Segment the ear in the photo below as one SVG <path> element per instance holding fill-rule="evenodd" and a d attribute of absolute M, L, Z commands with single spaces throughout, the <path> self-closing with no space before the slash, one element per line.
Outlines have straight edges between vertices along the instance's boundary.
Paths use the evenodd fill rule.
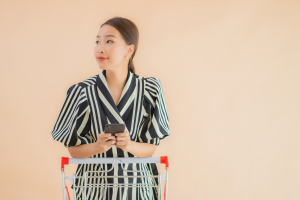
<path fill-rule="evenodd" d="M 134 44 L 130 44 L 128 49 L 128 53 L 127 51 L 128 55 L 131 55 L 129 56 L 127 57 L 131 57 L 131 56 L 133 53 L 135 49 L 135 48 Z"/>

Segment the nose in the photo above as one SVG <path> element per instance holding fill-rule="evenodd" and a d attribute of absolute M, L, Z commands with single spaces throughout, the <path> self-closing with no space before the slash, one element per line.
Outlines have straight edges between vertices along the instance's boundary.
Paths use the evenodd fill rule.
<path fill-rule="evenodd" d="M 104 45 L 100 44 L 97 44 L 95 48 L 96 52 L 101 53 L 105 52 L 104 51 Z"/>

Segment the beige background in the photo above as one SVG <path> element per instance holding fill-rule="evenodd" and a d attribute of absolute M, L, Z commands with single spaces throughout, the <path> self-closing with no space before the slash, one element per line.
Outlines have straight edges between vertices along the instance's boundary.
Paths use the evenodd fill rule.
<path fill-rule="evenodd" d="M 161 81 L 170 121 L 170 137 L 162 142 L 153 156 L 168 156 L 170 164 L 169 177 L 169 200 L 300 200 L 300 194 L 300 122 L 300 1 L 268 0 L 244 0 L 204 1 L 200 0 L 126 1 L 14 1 L 0 1 L 0 30 L 1 130 L 0 199 L 11 200 L 51 200 L 62 199 L 60 160 L 61 156 L 69 156 L 67 149 L 60 143 L 52 140 L 51 131 L 64 100 L 65 91 L 73 84 L 95 75 L 101 72 L 94 57 L 95 36 L 101 24 L 112 17 L 121 16 L 132 20 L 140 30 L 139 46 L 134 61 L 138 75 L 158 77 Z M 66 166 L 67 175 L 75 172 L 75 166 Z M 159 164 L 160 171 L 164 174 L 164 166 Z"/>

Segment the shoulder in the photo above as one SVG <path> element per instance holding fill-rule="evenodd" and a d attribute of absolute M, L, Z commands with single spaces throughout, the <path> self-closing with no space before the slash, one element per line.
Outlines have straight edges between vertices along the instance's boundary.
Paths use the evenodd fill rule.
<path fill-rule="evenodd" d="M 155 77 L 148 77 L 146 78 L 145 79 L 145 87 L 146 91 L 158 94 L 162 89 L 161 82 L 159 78 Z"/>
<path fill-rule="evenodd" d="M 95 75 L 84 80 L 77 83 L 75 83 L 68 87 L 67 91 L 66 92 L 66 96 L 68 96 L 72 91 L 76 91 L 79 90 L 80 92 L 85 90 L 82 89 L 95 85 L 96 83 L 96 78 L 98 74 L 96 75 Z"/>
<path fill-rule="evenodd" d="M 155 103 L 159 97 L 162 93 L 162 88 L 160 79 L 156 77 L 148 77 L 143 79 L 145 79 L 145 87 L 144 96 L 144 100 L 151 105 L 154 106 Z"/>
<path fill-rule="evenodd" d="M 96 84 L 96 78 L 98 74 L 96 75 L 95 75 L 86 79 L 82 81 L 77 83 L 81 88 L 85 88 Z"/>

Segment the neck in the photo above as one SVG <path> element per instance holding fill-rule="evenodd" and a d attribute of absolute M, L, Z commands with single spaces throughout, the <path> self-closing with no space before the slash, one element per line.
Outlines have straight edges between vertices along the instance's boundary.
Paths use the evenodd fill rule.
<path fill-rule="evenodd" d="M 112 87 L 123 88 L 126 82 L 126 81 L 128 74 L 129 73 L 127 67 L 124 71 L 124 69 L 116 70 L 106 70 L 106 79 L 108 86 Z"/>

